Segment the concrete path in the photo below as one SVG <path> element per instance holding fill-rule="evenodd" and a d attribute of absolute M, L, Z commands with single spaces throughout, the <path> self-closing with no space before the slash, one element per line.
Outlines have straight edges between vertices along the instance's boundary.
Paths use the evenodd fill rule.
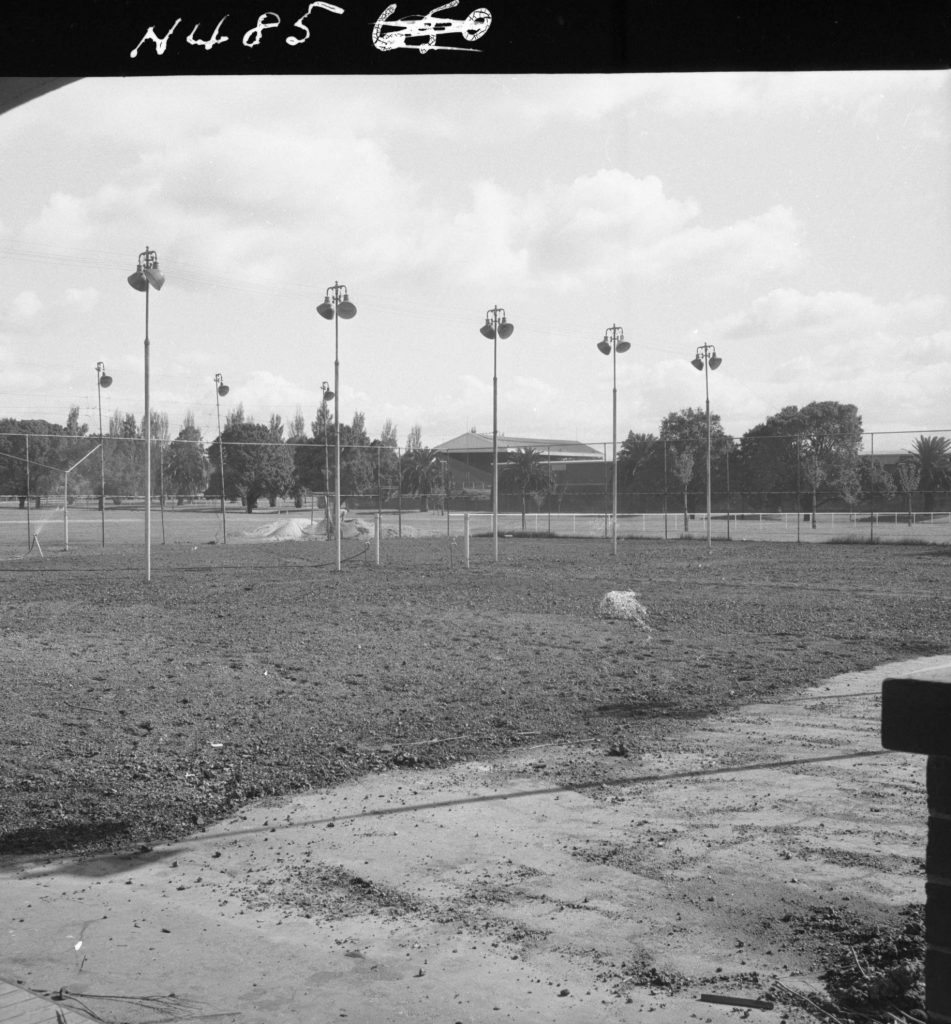
<path fill-rule="evenodd" d="M 924 766 L 918 758 L 880 750 L 879 696 L 882 678 L 948 663 L 947 657 L 841 676 L 779 703 L 750 706 L 673 728 L 662 749 L 646 743 L 629 757 L 609 757 L 603 746 L 547 746 L 436 772 L 392 771 L 283 802 L 263 802 L 181 843 L 85 861 L 0 858 L 0 977 L 16 989 L 77 996 L 49 1007 L 80 1010 L 83 1004 L 105 1021 L 194 1020 L 212 1015 L 222 1024 L 285 1024 L 348 1019 L 363 1022 L 621 1022 L 648 1013 L 655 1024 L 754 1019 L 765 1024 L 811 1020 L 790 1007 L 755 1009 L 703 1001 L 702 995 L 758 999 L 773 980 L 813 994 L 821 988 L 805 924 L 814 914 L 852 911 L 866 920 L 924 897 Z M 0 1011 L 0 1024 L 34 1022 Z"/>

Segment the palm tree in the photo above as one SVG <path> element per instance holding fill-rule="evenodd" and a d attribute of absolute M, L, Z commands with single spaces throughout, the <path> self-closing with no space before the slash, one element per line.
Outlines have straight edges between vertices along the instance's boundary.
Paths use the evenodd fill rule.
<path fill-rule="evenodd" d="M 951 480 L 951 442 L 948 438 L 937 436 L 926 436 L 922 435 L 914 441 L 912 456 L 919 473 L 918 489 L 924 494 L 924 511 L 933 511 L 936 491 L 946 488 Z"/>
<path fill-rule="evenodd" d="M 501 468 L 501 481 L 521 496 L 521 510 L 522 530 L 526 530 L 526 509 L 528 494 L 548 490 L 548 471 L 547 464 L 541 451 L 532 447 L 525 447 L 517 450 L 512 458 Z"/>
<path fill-rule="evenodd" d="M 429 496 L 435 493 L 439 485 L 441 477 L 438 453 L 434 449 L 419 447 L 405 451 L 402 460 L 402 485 L 404 489 L 420 497 L 420 511 L 424 512 L 429 510 Z"/>

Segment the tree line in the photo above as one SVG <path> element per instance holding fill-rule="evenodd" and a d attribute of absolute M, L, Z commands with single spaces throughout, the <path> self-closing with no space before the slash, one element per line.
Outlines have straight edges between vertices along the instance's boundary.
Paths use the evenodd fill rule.
<path fill-rule="evenodd" d="M 891 468 L 861 455 L 863 428 L 857 407 L 829 400 L 784 408 L 735 439 L 725 434 L 719 414 L 710 414 L 710 487 L 736 511 L 818 511 L 823 503 L 838 502 L 850 507 L 866 498 L 882 504 L 901 498 L 911 512 L 913 495 L 921 494 L 925 511 L 933 510 L 936 494 L 951 487 L 951 444 L 946 437 L 921 435 Z M 277 414 L 265 424 L 248 419 L 241 404 L 229 412 L 220 435 L 206 446 L 190 412 L 175 439 L 170 437 L 167 415 L 151 411 L 152 491 L 162 501 L 221 497 L 223 479 L 225 500 L 240 501 L 248 513 L 265 500 L 272 506 L 281 498 L 292 498 L 299 506 L 307 493 L 334 492 L 335 437 L 332 413 L 324 400 L 309 426 L 300 410 L 287 427 Z M 114 412 L 102 440 L 102 461 L 91 454 L 101 440 L 79 424 L 79 407 L 73 407 L 64 426 L 41 420 L 0 420 L 0 494 L 16 495 L 24 506 L 28 492 L 36 503 L 66 490 L 66 474 L 75 467 L 68 492 L 92 494 L 117 504 L 141 492 L 145 460 L 143 423 L 133 415 Z M 704 409 L 686 408 L 664 416 L 657 434 L 629 432 L 617 451 L 618 488 L 625 511 L 656 511 L 673 497 L 686 516 L 697 510 L 707 485 L 707 417 Z M 401 452 L 395 426 L 387 419 L 378 438 L 369 437 L 362 411 L 339 427 L 341 494 L 375 500 L 381 506 L 398 494 L 418 495 L 421 510 L 453 491 L 446 456 L 421 444 L 421 427 L 414 425 Z M 508 455 L 500 468 L 500 495 L 522 508 L 561 508 L 571 484 L 553 479 L 543 448 L 526 448 Z"/>
<path fill-rule="evenodd" d="M 921 436 L 890 466 L 862 454 L 863 422 L 855 405 L 822 400 L 802 407 L 787 406 L 735 439 L 725 434 L 719 415 L 710 416 L 710 482 L 729 502 L 739 501 L 732 511 L 780 511 L 803 510 L 814 514 L 826 503 L 854 507 L 864 499 L 881 506 L 900 496 L 911 513 L 913 496 L 920 492 L 925 512 L 934 510 L 936 494 L 951 487 L 951 443 L 945 436 Z M 627 491 L 667 495 L 671 489 L 679 496 L 686 517 L 707 489 L 707 422 L 705 410 L 688 408 L 668 415 L 661 423 L 659 435 L 630 433 L 620 447 L 618 458 L 618 481 Z"/>
<path fill-rule="evenodd" d="M 335 487 L 334 465 L 336 441 L 332 414 L 323 400 L 309 429 L 300 410 L 287 427 L 277 414 L 266 424 L 251 421 L 240 404 L 229 412 L 220 435 L 206 445 L 190 411 L 176 437 L 170 437 L 168 415 L 152 409 L 150 417 L 152 493 L 162 502 L 173 499 L 178 505 L 197 498 L 220 498 L 223 489 L 227 501 L 240 501 L 249 513 L 265 500 L 273 507 L 280 498 L 291 497 L 300 506 L 307 492 L 332 492 Z M 68 485 L 70 495 L 86 494 L 117 505 L 142 493 L 145 470 L 144 419 L 117 411 L 111 417 L 101 439 L 79 423 L 79 407 L 72 407 L 64 426 L 40 419 L 0 419 L 0 495 L 16 496 L 22 509 L 29 498 L 40 508 L 44 499 L 62 496 Z M 351 423 L 339 425 L 341 491 L 347 495 L 377 495 L 382 503 L 401 489 L 412 494 L 429 493 L 431 452 L 421 446 L 421 428 L 417 425 L 410 429 L 404 452 L 398 450 L 396 427 L 387 419 L 378 438 L 368 436 L 364 412 L 356 412 Z M 102 459 L 93 454 L 101 443 Z"/>

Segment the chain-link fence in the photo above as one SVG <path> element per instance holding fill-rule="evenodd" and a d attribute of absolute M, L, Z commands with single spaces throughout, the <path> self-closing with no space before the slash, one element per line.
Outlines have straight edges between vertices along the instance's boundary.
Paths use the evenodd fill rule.
<path fill-rule="evenodd" d="M 705 439 L 630 439 L 620 447 L 616 476 L 610 443 L 588 445 L 589 458 L 567 458 L 563 448 L 542 443 L 498 450 L 498 533 L 608 538 L 612 532 L 616 506 L 619 538 L 707 536 L 719 538 L 810 541 L 836 538 L 951 542 L 951 430 L 864 433 L 858 446 L 832 436 L 769 435 L 711 438 L 709 452 Z M 215 442 L 152 440 L 149 464 L 154 539 L 165 543 L 324 538 L 332 536 L 339 476 L 343 536 L 382 535 L 399 539 L 423 535 L 476 536 L 493 531 L 493 464 L 491 452 L 413 449 L 382 445 L 341 445 L 338 457 L 333 437 L 303 442 L 263 441 Z M 43 538 L 66 547 L 136 540 L 145 511 L 146 451 L 142 438 L 19 433 L 0 434 L 0 549 L 8 550 Z"/>

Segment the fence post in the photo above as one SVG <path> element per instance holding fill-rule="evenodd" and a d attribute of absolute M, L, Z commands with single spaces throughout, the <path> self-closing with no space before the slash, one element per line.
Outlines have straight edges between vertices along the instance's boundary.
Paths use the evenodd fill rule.
<path fill-rule="evenodd" d="M 382 514 L 378 511 L 376 515 L 375 534 L 375 557 L 376 565 L 380 566 L 380 552 L 382 521 Z"/>
<path fill-rule="evenodd" d="M 469 513 L 465 512 L 463 516 L 464 546 L 464 559 L 467 570 L 470 565 L 470 549 L 469 545 L 470 537 L 470 524 Z"/>
<path fill-rule="evenodd" d="M 668 540 L 668 487 L 667 464 L 667 442 L 665 438 L 664 445 L 664 497 L 663 501 L 664 515 L 664 539 Z"/>
<path fill-rule="evenodd" d="M 801 542 L 801 527 L 802 513 L 801 490 L 801 435 L 797 435 L 796 456 L 796 491 L 797 497 L 796 501 L 797 513 L 797 544 Z"/>
<path fill-rule="evenodd" d="M 870 543 L 874 543 L 874 526 L 875 514 L 874 516 L 875 493 L 873 489 L 872 502 L 872 506 L 870 510 Z M 875 435 L 873 431 L 870 434 L 870 454 L 872 465 L 870 468 L 870 472 L 874 471 L 874 443 Z M 871 479 L 878 480 L 878 476 L 872 476 Z"/>
<path fill-rule="evenodd" d="M 24 434 L 25 441 L 26 467 L 26 515 L 28 539 L 28 551 L 31 550 L 33 538 L 31 526 L 31 514 L 30 510 L 31 498 L 30 454 L 29 447 L 29 433 Z"/>
<path fill-rule="evenodd" d="M 928 837 L 925 864 L 926 882 L 925 933 L 925 1010 L 929 1024 L 943 1024 L 951 1019 L 951 736 L 946 727 L 951 710 L 951 676 L 937 669 L 929 678 L 888 678 L 882 684 L 882 746 L 888 749 L 927 755 Z"/>

